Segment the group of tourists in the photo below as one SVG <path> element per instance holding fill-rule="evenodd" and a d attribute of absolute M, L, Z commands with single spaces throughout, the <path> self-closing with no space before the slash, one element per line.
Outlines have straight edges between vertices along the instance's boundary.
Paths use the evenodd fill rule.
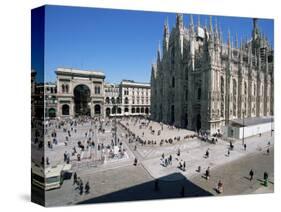
<path fill-rule="evenodd" d="M 56 146 L 60 143 L 64 143 L 65 146 L 69 146 L 71 148 L 66 148 L 63 154 L 63 162 L 69 163 L 72 161 L 77 161 L 79 162 L 85 159 L 96 160 L 104 160 L 105 157 L 110 158 L 123 158 L 126 154 L 126 150 L 123 146 L 119 138 L 115 139 L 114 135 L 112 135 L 111 143 L 106 141 L 100 141 L 103 139 L 97 139 L 105 136 L 105 129 L 113 127 L 113 120 L 107 119 L 104 120 L 100 118 L 79 117 L 74 119 L 61 119 L 46 121 L 45 124 L 45 129 L 44 133 L 49 138 L 47 142 L 47 147 L 52 150 Z M 37 142 L 39 140 L 37 137 Z M 39 134 L 38 132 L 35 133 Z"/>
<path fill-rule="evenodd" d="M 265 171 L 263 174 L 264 186 L 268 187 L 266 186 L 268 186 L 269 174 Z M 252 168 L 249 172 L 249 180 L 252 181 L 254 177 L 254 172 Z"/>
<path fill-rule="evenodd" d="M 131 117 L 129 118 L 123 118 L 118 121 L 118 122 L 128 133 L 129 139 L 129 143 L 131 143 L 136 142 L 136 143 L 141 145 L 142 146 L 150 145 L 152 146 L 157 145 L 172 144 L 176 142 L 179 142 L 183 140 L 196 137 L 196 134 L 191 134 L 180 136 L 176 136 L 168 138 L 161 138 L 161 136 L 164 130 L 174 130 L 178 131 L 181 129 L 174 126 L 166 125 L 160 122 L 159 124 L 160 130 L 157 126 L 157 129 L 154 129 L 151 121 L 143 118 L 135 117 Z M 149 130 L 148 131 L 147 133 L 151 134 L 156 139 L 147 139 L 145 132 L 145 130 Z M 137 130 L 132 130 L 132 127 L 136 127 L 139 129 Z M 141 131 L 138 136 L 136 133 L 141 130 Z M 164 126 L 166 126 L 166 129 L 164 129 Z"/>
<path fill-rule="evenodd" d="M 76 171 L 73 176 L 73 185 L 76 186 L 74 185 L 78 186 L 75 188 L 79 190 L 79 194 L 82 195 L 84 194 L 82 193 L 89 194 L 90 192 L 90 185 L 88 180 L 84 186 L 83 180 L 79 177 L 78 178 Z"/>
<path fill-rule="evenodd" d="M 167 165 L 172 165 L 172 155 L 170 155 L 167 157 L 165 157 L 164 153 L 163 153 L 160 160 L 160 164 L 165 167 L 169 166 Z"/>

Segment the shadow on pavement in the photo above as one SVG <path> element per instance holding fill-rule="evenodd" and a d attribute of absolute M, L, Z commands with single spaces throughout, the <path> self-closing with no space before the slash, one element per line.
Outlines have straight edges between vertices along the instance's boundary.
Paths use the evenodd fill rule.
<path fill-rule="evenodd" d="M 250 181 L 250 177 L 248 177 L 244 176 L 243 178 L 249 181 Z"/>
<path fill-rule="evenodd" d="M 175 174 L 168 175 L 160 178 L 156 180 L 151 181 L 141 184 L 128 188 L 100 196 L 80 202 L 79 204 L 99 203 L 110 202 L 132 201 L 143 200 L 148 200 L 163 199 L 185 197 L 195 197 L 210 196 L 214 195 L 205 190 L 188 180 L 185 176 L 180 173 L 173 173 Z M 178 179 L 182 179 L 180 180 L 170 181 L 171 178 Z M 92 191 L 94 193 L 94 187 Z M 154 182 L 158 181 L 158 183 Z"/>

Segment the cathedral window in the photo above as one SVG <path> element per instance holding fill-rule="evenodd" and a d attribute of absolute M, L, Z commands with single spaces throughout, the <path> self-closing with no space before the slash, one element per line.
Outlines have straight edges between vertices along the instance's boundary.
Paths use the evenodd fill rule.
<path fill-rule="evenodd" d="M 175 86 L 175 79 L 176 78 L 172 77 L 172 88 L 176 87 Z"/>
<path fill-rule="evenodd" d="M 201 98 L 201 88 L 198 88 L 197 93 L 197 99 L 200 100 Z"/>

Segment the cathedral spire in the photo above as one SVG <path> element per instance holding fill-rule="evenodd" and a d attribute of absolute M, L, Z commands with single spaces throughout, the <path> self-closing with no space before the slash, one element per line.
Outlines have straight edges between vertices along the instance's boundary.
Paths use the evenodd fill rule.
<path fill-rule="evenodd" d="M 177 28 L 183 28 L 183 14 L 177 14 L 177 18 L 176 23 Z"/>
<path fill-rule="evenodd" d="M 228 28 L 228 42 L 227 42 L 229 49 L 231 46 L 231 41 L 230 30 Z"/>
<path fill-rule="evenodd" d="M 169 36 L 169 29 L 168 20 L 168 16 L 164 24 L 164 30 L 163 35 L 164 33 L 164 39 L 167 39 Z"/>
<path fill-rule="evenodd" d="M 223 35 L 222 28 L 220 26 L 220 30 L 219 37 L 221 42 L 221 46 L 223 43 Z"/>
<path fill-rule="evenodd" d="M 249 43 L 248 52 L 248 62 L 251 68 L 252 64 L 252 43 Z"/>
<path fill-rule="evenodd" d="M 157 55 L 157 62 L 160 62 L 161 60 L 161 53 L 160 44 L 160 40 L 158 44 Z"/>
<path fill-rule="evenodd" d="M 253 26 L 252 35 L 252 39 L 255 40 L 257 39 L 259 35 L 258 24 L 257 23 L 258 19 L 257 18 L 253 18 Z"/>
<path fill-rule="evenodd" d="M 261 56 L 259 52 L 257 56 L 258 62 L 258 70 L 261 70 Z"/>
<path fill-rule="evenodd" d="M 232 46 L 231 41 L 232 43 L 231 39 L 230 30 L 228 30 L 228 58 L 231 59 L 232 55 Z"/>
<path fill-rule="evenodd" d="M 190 31 L 193 37 L 194 33 L 194 27 L 193 16 L 194 15 L 190 14 Z"/>
<path fill-rule="evenodd" d="M 164 53 L 164 52 L 168 51 L 169 41 L 169 31 L 168 20 L 168 16 L 164 24 L 164 32 L 163 47 L 163 55 Z"/>
<path fill-rule="evenodd" d="M 218 26 L 218 21 L 216 17 L 215 22 L 215 41 L 217 45 L 218 46 L 220 38 Z"/>
<path fill-rule="evenodd" d="M 193 17 L 192 13 L 191 15 L 190 13 L 190 26 L 194 26 Z"/>
<path fill-rule="evenodd" d="M 216 17 L 215 22 L 215 31 L 217 35 L 218 33 L 219 30 L 218 29 L 218 21 Z"/>
<path fill-rule="evenodd" d="M 243 63 L 243 48 L 242 43 L 242 39 L 241 37 L 240 44 L 240 56 L 239 60 L 240 58 L 240 63 Z"/>
<path fill-rule="evenodd" d="M 238 33 L 236 31 L 235 40 L 235 47 L 238 48 Z"/>
<path fill-rule="evenodd" d="M 212 20 L 212 16 L 210 16 L 209 19 L 209 28 L 211 34 L 213 31 Z"/>
<path fill-rule="evenodd" d="M 168 17 L 167 17 L 164 24 L 164 35 L 165 37 L 168 33 L 169 35 L 169 30 Z"/>

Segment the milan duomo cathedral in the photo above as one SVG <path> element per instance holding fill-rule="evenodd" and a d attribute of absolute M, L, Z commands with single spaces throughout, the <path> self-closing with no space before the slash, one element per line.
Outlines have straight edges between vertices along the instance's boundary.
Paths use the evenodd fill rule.
<path fill-rule="evenodd" d="M 238 38 L 233 39 L 229 30 L 226 43 L 223 40 L 223 34 L 216 23 L 214 27 L 210 16 L 210 22 L 208 27 L 200 27 L 200 17 L 196 27 L 191 14 L 188 28 L 184 26 L 183 19 L 183 15 L 178 14 L 176 18 L 176 25 L 170 33 L 167 21 L 164 25 L 164 35 L 163 39 L 162 54 L 159 46 L 157 54 L 157 62 L 152 65 L 151 78 L 151 119 L 180 127 L 198 131 L 207 131 L 211 133 L 218 132 L 232 120 L 256 117 L 263 117 L 272 116 L 274 111 L 273 105 L 274 101 L 273 89 L 274 83 L 273 62 L 274 60 L 273 49 L 267 39 L 258 27 L 258 19 L 253 19 L 252 39 L 241 39 L 240 45 L 238 45 Z"/>

